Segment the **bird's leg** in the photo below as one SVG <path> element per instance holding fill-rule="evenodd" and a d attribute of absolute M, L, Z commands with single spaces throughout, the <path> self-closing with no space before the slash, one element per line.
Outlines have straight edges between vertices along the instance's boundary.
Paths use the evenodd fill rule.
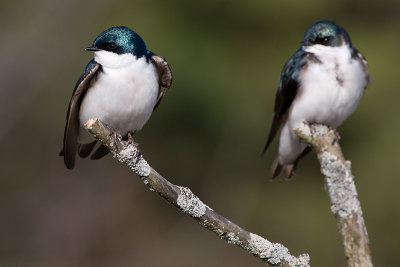
<path fill-rule="evenodd" d="M 334 136 L 335 136 L 333 141 L 332 144 L 333 145 L 337 143 L 338 143 L 341 138 L 340 134 L 339 133 L 336 129 L 329 127 L 330 131 L 333 131 Z"/>
<path fill-rule="evenodd" d="M 118 151 L 121 144 L 122 138 L 121 134 L 112 127 L 108 125 L 105 125 L 107 129 L 108 129 L 110 133 L 109 136 L 113 136 L 113 137 L 117 150 Z"/>
<path fill-rule="evenodd" d="M 304 121 L 304 125 L 305 124 L 309 127 L 312 134 L 316 133 L 315 132 L 315 128 L 314 124 L 307 121 Z"/>
<path fill-rule="evenodd" d="M 141 152 L 139 148 L 139 144 L 134 141 L 132 135 L 134 133 L 129 131 L 127 134 L 127 140 L 128 144 L 131 144 L 136 147 L 138 153 L 136 159 L 137 157 L 136 161 L 136 165 L 138 163 L 141 157 Z"/>
<path fill-rule="evenodd" d="M 137 148 L 138 148 L 139 144 L 134 141 L 132 136 L 133 132 L 128 132 L 127 134 L 127 138 L 128 144 L 132 144 L 133 145 Z"/>
<path fill-rule="evenodd" d="M 333 133 L 335 137 L 332 143 L 332 145 L 336 144 L 340 139 L 341 137 L 338 131 L 335 129 L 329 126 L 328 125 L 329 131 L 333 132 Z M 307 121 L 304 121 L 305 124 L 309 127 L 312 134 L 314 134 L 315 130 L 315 128 L 314 124 Z"/>

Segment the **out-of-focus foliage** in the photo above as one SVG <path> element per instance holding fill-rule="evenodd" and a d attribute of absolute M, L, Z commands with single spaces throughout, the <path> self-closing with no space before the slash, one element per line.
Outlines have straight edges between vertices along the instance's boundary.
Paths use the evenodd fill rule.
<path fill-rule="evenodd" d="M 74 84 L 93 54 L 83 51 L 103 29 L 117 25 L 128 25 L 142 36 L 150 50 L 165 57 L 173 70 L 173 85 L 161 104 L 143 130 L 134 136 L 145 156 L 155 169 L 176 184 L 188 186 L 206 203 L 243 227 L 276 242 L 282 242 L 295 254 L 310 252 L 312 266 L 343 266 L 345 262 L 340 239 L 315 157 L 312 153 L 302 161 L 293 180 L 268 182 L 267 174 L 277 148 L 277 140 L 264 157 L 260 156 L 271 121 L 275 93 L 282 66 L 298 47 L 306 28 L 317 20 L 332 19 L 347 29 L 354 44 L 368 58 L 372 80 L 356 112 L 340 128 L 342 147 L 347 158 L 351 160 L 371 242 L 372 254 L 376 266 L 395 266 L 400 252 L 398 244 L 400 217 L 399 177 L 400 123 L 400 92 L 398 85 L 400 35 L 399 2 L 394 0 L 372 1 L 315 1 L 181 1 L 84 1 L 39 0 L 35 1 L 2 1 L 0 21 L 1 44 L 0 55 L 0 108 L 1 120 L 0 143 L 1 180 L 0 203 L 0 266 L 264 266 L 262 262 L 235 247 L 226 244 L 204 230 L 153 194 L 125 168 L 108 157 L 100 161 L 78 160 L 74 171 L 67 170 L 58 154 L 61 148 L 67 106 Z"/>

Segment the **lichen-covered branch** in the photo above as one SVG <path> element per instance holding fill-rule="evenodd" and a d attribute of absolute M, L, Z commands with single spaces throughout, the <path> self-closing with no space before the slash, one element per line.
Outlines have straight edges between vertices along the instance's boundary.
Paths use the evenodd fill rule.
<path fill-rule="evenodd" d="M 327 126 L 317 124 L 311 125 L 304 123 L 298 128 L 294 129 L 295 133 L 302 139 L 310 145 L 317 154 L 321 167 L 321 171 L 325 178 L 326 186 L 331 202 L 331 209 L 336 218 L 339 229 L 343 239 L 345 254 L 349 267 L 373 267 L 370 253 L 368 236 L 360 204 L 358 198 L 353 176 L 351 172 L 351 162 L 345 160 L 341 149 L 337 141 L 338 136 L 334 130 L 330 130 Z"/>
<path fill-rule="evenodd" d="M 201 226 L 214 232 L 222 239 L 231 244 L 234 244 L 246 250 L 271 266 L 282 266 L 287 267 L 300 266 L 304 267 L 309 266 L 309 254 L 303 254 L 298 257 L 292 256 L 286 247 L 278 243 L 273 243 L 255 234 L 248 232 L 229 220 L 220 215 L 202 202 L 197 196 L 193 194 L 189 188 L 174 185 L 165 179 L 152 168 L 147 163 L 134 145 L 119 139 L 115 142 L 114 137 L 101 121 L 93 119 L 87 122 L 85 126 L 99 141 L 109 149 L 114 158 L 125 164 L 135 173 L 140 177 L 145 184 L 149 187 L 150 191 L 154 191 L 170 203 L 177 207 L 182 211 L 196 220 Z"/>

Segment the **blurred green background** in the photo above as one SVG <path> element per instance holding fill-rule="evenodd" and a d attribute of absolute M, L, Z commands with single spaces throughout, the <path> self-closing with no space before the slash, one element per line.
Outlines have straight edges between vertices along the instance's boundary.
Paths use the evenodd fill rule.
<path fill-rule="evenodd" d="M 332 19 L 347 29 L 355 46 L 365 55 L 369 63 L 372 81 L 355 113 L 340 128 L 341 142 L 346 158 L 352 161 L 352 168 L 370 237 L 373 260 L 376 266 L 394 266 L 398 264 L 400 215 L 399 174 L 400 123 L 398 119 L 400 92 L 398 85 L 400 34 L 400 2 L 392 0 L 374 1 L 312 1 L 182 1 L 84 1 L 39 0 L 35 1 L 1 1 L 0 6 L 1 47 L 0 52 L 1 175 L 0 186 L 0 266 L 265 266 L 262 262 L 236 247 L 225 243 L 152 193 L 126 168 L 109 157 L 100 161 L 78 160 L 74 171 L 67 170 L 58 154 L 61 148 L 67 107 L 75 82 L 93 55 L 84 51 L 101 31 L 116 25 L 127 25 L 141 35 L 150 50 L 165 57 L 171 66 L 174 77 L 172 87 L 143 130 L 134 136 L 152 166 L 173 183 L 189 187 L 208 205 L 237 224 L 274 242 L 281 242 L 295 255 L 305 252 L 310 253 L 312 266 L 345 266 L 341 242 L 315 155 L 311 154 L 301 161 L 296 176 L 288 182 L 281 178 L 270 183 L 267 175 L 277 148 L 277 139 L 264 157 L 260 156 L 270 125 L 275 94 L 282 65 L 297 49 L 306 29 L 317 20 Z"/>

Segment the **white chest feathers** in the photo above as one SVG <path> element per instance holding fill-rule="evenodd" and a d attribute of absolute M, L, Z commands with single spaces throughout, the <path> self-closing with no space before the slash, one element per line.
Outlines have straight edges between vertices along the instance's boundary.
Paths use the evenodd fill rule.
<path fill-rule="evenodd" d="M 340 47 L 331 47 L 319 45 L 315 45 L 306 48 L 306 51 L 312 53 L 318 58 L 320 62 L 314 62 L 309 64 L 299 75 L 300 87 L 290 115 L 294 124 L 300 123 L 303 121 L 323 123 L 335 128 L 339 126 L 348 116 L 354 112 L 366 86 L 367 80 L 361 61 L 352 57 L 351 52 L 348 46 L 344 45 Z"/>
<path fill-rule="evenodd" d="M 105 51 L 99 51 L 95 53 L 95 61 L 101 64 L 102 68 L 92 82 L 82 102 L 80 110 L 80 122 L 81 126 L 88 120 L 92 118 L 98 118 L 108 125 L 112 127 L 123 135 L 130 131 L 135 131 L 140 130 L 150 117 L 156 102 L 158 94 L 158 77 L 155 68 L 151 62 L 147 62 L 145 57 L 137 58 L 131 54 L 127 54 L 119 55 Z M 78 139 L 81 144 L 91 140 L 90 135 L 86 134 L 86 130 L 81 128 Z"/>

